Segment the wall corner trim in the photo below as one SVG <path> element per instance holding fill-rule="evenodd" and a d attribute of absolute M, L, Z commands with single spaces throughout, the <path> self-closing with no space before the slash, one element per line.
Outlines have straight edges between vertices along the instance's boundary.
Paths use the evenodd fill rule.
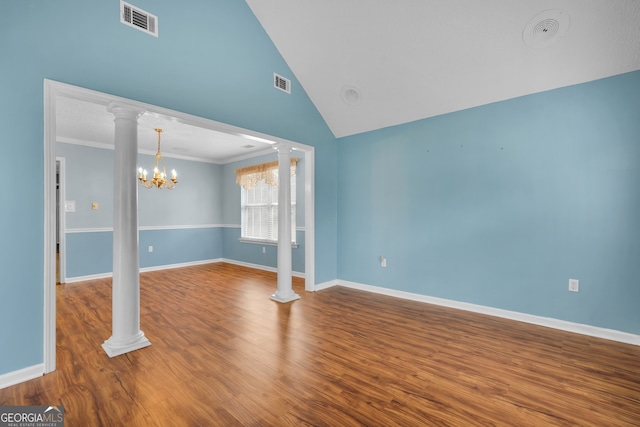
<path fill-rule="evenodd" d="M 1 389 L 20 383 L 42 376 L 44 373 L 44 362 L 39 364 L 28 367 L 4 374 L 0 375 L 0 389 Z"/>
<path fill-rule="evenodd" d="M 517 321 L 584 335 L 633 345 L 640 346 L 640 335 L 588 325 L 512 311 L 468 303 L 434 297 L 386 288 L 341 280 L 337 280 L 337 285 L 393 297 L 405 299 L 483 314 Z"/>

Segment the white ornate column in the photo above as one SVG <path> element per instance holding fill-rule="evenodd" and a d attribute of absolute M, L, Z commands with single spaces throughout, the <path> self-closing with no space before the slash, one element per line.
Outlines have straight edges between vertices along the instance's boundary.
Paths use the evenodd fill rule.
<path fill-rule="evenodd" d="M 286 303 L 301 298 L 292 290 L 292 262 L 291 217 L 291 195 L 290 168 L 291 154 L 292 146 L 285 144 L 278 144 L 274 147 L 278 150 L 278 174 L 279 178 L 278 195 L 278 229 L 277 262 L 277 292 L 271 296 L 271 299 L 282 303 Z"/>
<path fill-rule="evenodd" d="M 138 184 L 136 167 L 138 154 L 137 129 L 137 120 L 143 112 L 125 104 L 113 103 L 108 106 L 108 111 L 115 115 L 114 201 L 113 238 L 112 318 L 112 336 L 101 345 L 110 358 L 151 345 L 140 328 L 140 295 L 137 191 Z"/>

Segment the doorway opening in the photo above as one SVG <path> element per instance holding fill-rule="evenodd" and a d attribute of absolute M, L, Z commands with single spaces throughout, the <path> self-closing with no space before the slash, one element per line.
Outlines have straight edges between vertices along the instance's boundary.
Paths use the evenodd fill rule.
<path fill-rule="evenodd" d="M 315 291 L 315 198 L 314 189 L 315 163 L 313 147 L 295 142 L 180 112 L 159 107 L 83 88 L 49 80 L 44 80 L 44 189 L 45 193 L 44 260 L 44 373 L 55 371 L 56 361 L 56 266 L 58 248 L 61 254 L 60 277 L 64 281 L 64 233 L 64 159 L 56 157 L 56 105 L 58 97 L 66 97 L 85 101 L 106 106 L 113 102 L 121 102 L 151 113 L 173 118 L 184 123 L 224 133 L 237 138 L 246 144 L 246 139 L 288 144 L 304 156 L 305 166 L 304 186 L 305 192 L 305 291 Z M 61 195 L 57 191 L 57 167 L 60 159 L 60 169 Z"/>

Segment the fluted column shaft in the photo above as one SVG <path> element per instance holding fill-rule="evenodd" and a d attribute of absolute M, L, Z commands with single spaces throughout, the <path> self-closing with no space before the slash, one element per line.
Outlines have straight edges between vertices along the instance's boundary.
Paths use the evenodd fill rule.
<path fill-rule="evenodd" d="M 291 222 L 291 189 L 290 176 L 291 146 L 284 144 L 279 144 L 275 147 L 278 151 L 278 174 L 279 178 L 278 197 L 278 225 L 277 280 L 277 292 L 271 296 L 273 300 L 284 303 L 292 301 L 300 298 L 292 289 L 292 267 Z"/>
<path fill-rule="evenodd" d="M 137 137 L 137 120 L 143 112 L 125 105 L 111 103 L 108 109 L 115 117 L 114 199 L 113 238 L 112 322 L 112 335 L 102 346 L 106 353 L 112 357 L 145 347 L 151 344 L 140 329 L 140 295 L 139 262 L 137 187 L 136 167 L 138 146 Z"/>

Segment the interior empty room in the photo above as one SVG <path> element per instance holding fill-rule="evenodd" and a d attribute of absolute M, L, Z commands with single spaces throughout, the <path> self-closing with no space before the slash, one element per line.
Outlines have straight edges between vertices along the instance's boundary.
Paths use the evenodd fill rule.
<path fill-rule="evenodd" d="M 65 425 L 306 426 L 530 425 L 631 426 L 640 425 L 640 226 L 640 3 L 627 0 L 504 4 L 471 1 L 319 2 L 237 0 L 171 2 L 146 0 L 93 2 L 24 0 L 0 5 L 0 100 L 5 176 L 16 180 L 0 189 L 2 235 L 0 297 L 0 416 L 35 407 L 64 414 Z"/>

